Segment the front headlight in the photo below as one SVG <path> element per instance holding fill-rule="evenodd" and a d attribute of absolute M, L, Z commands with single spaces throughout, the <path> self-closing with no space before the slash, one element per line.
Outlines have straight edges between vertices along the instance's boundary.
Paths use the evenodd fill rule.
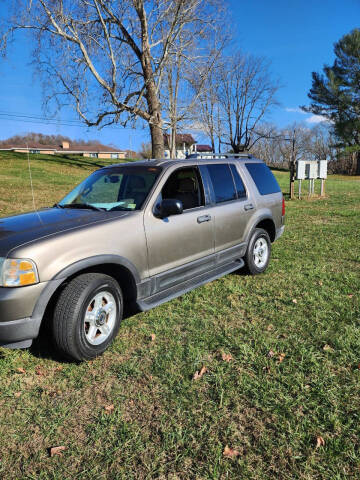
<path fill-rule="evenodd" d="M 17 287 L 31 285 L 38 283 L 39 279 L 36 265 L 32 260 L 26 259 L 10 259 L 0 258 L 0 286 L 5 287 Z"/>

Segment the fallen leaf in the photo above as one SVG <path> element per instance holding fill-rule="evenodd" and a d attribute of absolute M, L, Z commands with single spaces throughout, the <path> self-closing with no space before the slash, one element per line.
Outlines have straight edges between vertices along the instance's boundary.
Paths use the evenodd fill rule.
<path fill-rule="evenodd" d="M 40 366 L 36 366 L 35 369 L 35 374 L 39 376 L 43 376 L 45 375 L 43 371 Z"/>
<path fill-rule="evenodd" d="M 14 395 L 15 398 L 19 398 L 22 394 L 21 392 L 15 392 Z"/>
<path fill-rule="evenodd" d="M 318 436 L 316 440 L 316 449 L 320 447 L 320 446 L 324 446 L 325 444 L 324 438 L 322 436 Z"/>
<path fill-rule="evenodd" d="M 114 404 L 110 404 L 112 405 L 104 406 L 105 413 L 108 414 L 112 413 L 113 412 L 115 407 L 114 408 Z"/>
<path fill-rule="evenodd" d="M 320 286 L 323 286 L 323 282 L 321 281 L 318 282 Z"/>
<path fill-rule="evenodd" d="M 54 373 L 55 372 L 63 370 L 63 366 L 60 365 L 58 366 L 54 369 Z"/>
<path fill-rule="evenodd" d="M 267 326 L 267 331 L 272 331 L 274 327 L 272 326 L 274 325 L 270 324 Z"/>
<path fill-rule="evenodd" d="M 278 359 L 280 364 L 282 361 L 283 361 L 286 355 L 285 353 L 280 353 Z"/>
<path fill-rule="evenodd" d="M 223 456 L 227 457 L 228 458 L 232 458 L 237 456 L 240 455 L 239 451 L 236 450 L 231 448 L 227 445 L 226 445 L 223 452 Z"/>
<path fill-rule="evenodd" d="M 200 371 L 196 371 L 193 377 L 193 380 L 197 380 L 201 378 L 207 371 L 207 370 L 206 366 L 203 366 Z"/>
<path fill-rule="evenodd" d="M 276 354 L 271 350 L 270 350 L 267 355 L 270 359 L 271 358 Z"/>
<path fill-rule="evenodd" d="M 347 294 L 348 298 L 353 298 L 353 294 L 348 294 L 348 296 Z"/>
<path fill-rule="evenodd" d="M 270 366 L 265 366 L 267 367 L 263 367 L 263 371 L 267 372 L 265 373 L 270 373 L 271 371 L 271 370 Z"/>
<path fill-rule="evenodd" d="M 297 300 L 295 299 L 294 299 L 291 301 L 295 304 L 297 304 Z"/>
<path fill-rule="evenodd" d="M 222 360 L 226 361 L 227 362 L 231 362 L 229 361 L 233 360 L 233 358 L 231 354 L 227 354 L 223 352 L 222 355 Z"/>
<path fill-rule="evenodd" d="M 326 344 L 325 346 L 324 344 L 323 350 L 326 351 L 333 352 L 334 350 L 330 345 Z"/>
<path fill-rule="evenodd" d="M 50 448 L 50 457 L 52 457 L 56 455 L 62 455 L 62 452 L 66 450 L 67 447 L 63 446 L 55 446 Z"/>
<path fill-rule="evenodd" d="M 15 370 L 19 373 L 24 374 L 26 373 L 26 370 L 22 368 L 18 368 Z"/>
<path fill-rule="evenodd" d="M 156 334 L 152 333 L 151 336 L 151 341 L 154 342 L 156 338 Z"/>

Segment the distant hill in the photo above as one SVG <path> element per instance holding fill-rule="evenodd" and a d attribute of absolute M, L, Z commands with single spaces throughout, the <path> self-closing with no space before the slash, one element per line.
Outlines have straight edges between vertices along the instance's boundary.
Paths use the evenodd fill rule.
<path fill-rule="evenodd" d="M 25 135 L 16 135 L 11 137 L 4 140 L 0 140 L 0 147 L 6 145 L 21 146 L 34 143 L 47 146 L 52 145 L 56 146 L 61 145 L 63 141 L 71 143 L 72 147 L 79 146 L 89 146 L 102 145 L 98 140 L 89 140 L 77 139 L 73 140 L 66 136 L 60 135 L 43 135 L 45 134 L 31 132 Z"/>

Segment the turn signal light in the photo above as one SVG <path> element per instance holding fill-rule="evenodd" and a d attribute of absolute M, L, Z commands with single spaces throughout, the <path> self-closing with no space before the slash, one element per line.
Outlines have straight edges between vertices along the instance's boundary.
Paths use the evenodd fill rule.
<path fill-rule="evenodd" d="M 32 260 L 24 259 L 7 259 L 1 258 L 0 261 L 1 274 L 0 277 L 0 286 L 7 287 L 18 287 L 36 284 L 39 280 L 36 264 Z"/>

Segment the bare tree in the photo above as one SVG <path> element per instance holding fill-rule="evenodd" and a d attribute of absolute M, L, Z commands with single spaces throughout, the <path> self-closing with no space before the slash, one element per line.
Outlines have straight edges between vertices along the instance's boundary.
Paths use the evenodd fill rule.
<path fill-rule="evenodd" d="M 270 124 L 262 124 L 257 126 L 257 130 L 258 140 L 251 150 L 253 155 L 265 161 L 267 165 L 273 165 L 282 166 L 283 160 L 284 160 L 280 149 L 280 145 L 281 139 L 285 134 L 274 125 Z"/>
<path fill-rule="evenodd" d="M 336 146 L 337 142 L 333 134 L 331 125 L 326 122 L 322 122 L 312 128 L 312 152 L 315 160 L 324 160 L 333 161 L 336 157 Z"/>
<path fill-rule="evenodd" d="M 271 108 L 277 104 L 275 96 L 279 88 L 279 84 L 272 80 L 267 62 L 262 58 L 247 55 L 237 52 L 234 56 L 227 58 L 220 71 L 219 86 L 217 94 L 219 103 L 222 110 L 225 126 L 225 133 L 222 139 L 222 143 L 229 146 L 236 153 L 251 149 L 263 134 L 257 131 L 257 127 Z"/>
<path fill-rule="evenodd" d="M 48 94 L 46 100 L 60 107 L 71 101 L 81 119 L 89 126 L 102 126 L 114 123 L 124 124 L 139 118 L 150 126 L 153 158 L 162 157 L 164 152 L 162 110 L 159 95 L 165 69 L 177 40 L 186 31 L 191 32 L 192 25 L 205 17 L 208 23 L 211 9 L 205 15 L 206 0 L 15 0 L 12 2 L 13 14 L 9 19 L 3 38 L 3 48 L 17 30 L 26 30 L 32 33 L 36 41 L 34 56 L 37 67 L 43 73 Z"/>
<path fill-rule="evenodd" d="M 169 56 L 169 61 L 165 68 L 166 81 L 163 88 L 162 101 L 164 112 L 164 122 L 170 131 L 169 141 L 170 157 L 176 156 L 176 136 L 178 129 L 192 124 L 199 108 L 200 100 L 209 85 L 208 79 L 216 65 L 224 47 L 228 40 L 223 20 L 226 16 L 223 2 L 218 0 L 207 0 L 207 11 L 204 17 L 208 19 L 192 23 L 193 32 L 184 31 L 177 39 L 173 49 Z M 210 4 L 214 9 L 214 15 L 207 16 Z M 193 87 L 196 81 L 196 88 Z"/>
<path fill-rule="evenodd" d="M 218 94 L 220 77 L 219 70 L 222 64 L 222 60 L 220 56 L 217 62 L 207 76 L 203 85 L 199 75 L 195 75 L 192 79 L 192 84 L 194 91 L 198 93 L 198 107 L 194 113 L 194 122 L 198 129 L 208 137 L 210 141 L 212 150 L 214 153 L 216 150 L 216 141 L 218 141 L 218 150 L 220 153 L 221 147 L 221 139 L 223 135 L 223 113 L 219 103 Z"/>
<path fill-rule="evenodd" d="M 264 133 L 252 150 L 252 153 L 265 161 L 270 165 L 279 165 L 288 168 L 291 160 L 294 156 L 295 161 L 299 159 L 316 160 L 324 160 L 333 161 L 336 157 L 335 139 L 333 138 L 329 124 L 325 123 L 320 124 L 310 128 L 308 125 L 295 123 L 287 127 L 279 129 L 272 125 L 259 125 L 257 130 Z M 272 133 L 268 134 L 269 130 Z"/>

